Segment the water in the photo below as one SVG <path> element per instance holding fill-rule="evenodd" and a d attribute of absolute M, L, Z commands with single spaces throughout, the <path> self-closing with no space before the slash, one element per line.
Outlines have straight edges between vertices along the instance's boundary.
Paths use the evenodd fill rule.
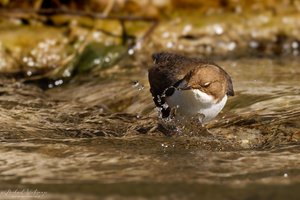
<path fill-rule="evenodd" d="M 32 191 L 45 192 L 46 199 L 96 199 L 100 198 L 107 199 L 199 199 L 275 199 L 299 199 L 300 177 L 300 110 L 299 59 L 294 57 L 290 59 L 239 59 L 218 61 L 233 77 L 236 96 L 229 99 L 228 104 L 218 118 L 207 125 L 209 132 L 203 131 L 196 123 L 182 128 L 178 132 L 173 128 L 167 136 L 162 130 L 150 95 L 146 69 L 128 70 L 115 74 L 104 74 L 99 77 L 85 76 L 76 78 L 66 85 L 44 91 L 33 85 L 24 84 L 11 78 L 1 78 L 0 97 L 0 131 L 1 135 L 0 186 L 1 191 L 26 189 Z"/>

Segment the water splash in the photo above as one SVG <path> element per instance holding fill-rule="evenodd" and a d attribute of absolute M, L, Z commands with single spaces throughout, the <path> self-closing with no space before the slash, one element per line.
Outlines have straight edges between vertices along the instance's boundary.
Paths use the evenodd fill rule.
<path fill-rule="evenodd" d="M 131 84 L 132 87 L 138 89 L 136 90 L 140 91 L 144 89 L 144 85 L 142 84 L 138 81 L 132 81 Z"/>

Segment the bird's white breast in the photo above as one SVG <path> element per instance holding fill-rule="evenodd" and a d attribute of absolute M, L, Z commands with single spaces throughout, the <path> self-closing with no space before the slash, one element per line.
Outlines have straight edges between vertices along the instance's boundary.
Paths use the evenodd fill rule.
<path fill-rule="evenodd" d="M 227 99 L 227 95 L 225 95 L 221 101 L 217 102 L 214 98 L 214 97 L 203 92 L 197 89 L 192 89 L 190 90 L 175 90 L 175 91 L 172 96 L 170 96 L 166 98 L 166 102 L 171 108 L 173 107 L 177 107 L 176 112 L 176 118 L 187 117 L 191 117 L 199 115 L 203 115 L 202 122 L 203 123 L 207 122 L 213 119 L 222 110 L 226 103 Z"/>

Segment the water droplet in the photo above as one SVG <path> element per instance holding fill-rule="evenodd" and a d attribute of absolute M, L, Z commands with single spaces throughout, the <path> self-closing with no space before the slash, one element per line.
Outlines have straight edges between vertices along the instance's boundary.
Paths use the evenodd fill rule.
<path fill-rule="evenodd" d="M 55 86 L 57 86 L 63 84 L 63 80 L 59 79 L 61 80 L 57 80 L 54 82 Z"/>
<path fill-rule="evenodd" d="M 174 43 L 172 42 L 168 42 L 166 46 L 168 48 L 173 48 L 174 47 Z"/>
<path fill-rule="evenodd" d="M 259 45 L 260 44 L 256 41 L 250 41 L 249 46 L 252 48 L 257 48 Z"/>
<path fill-rule="evenodd" d="M 69 69 L 66 69 L 63 73 L 63 77 L 70 77 L 71 75 L 71 73 Z"/>
<path fill-rule="evenodd" d="M 22 60 L 25 64 L 28 60 L 28 57 L 23 57 Z"/>
<path fill-rule="evenodd" d="M 248 144 L 249 142 L 250 141 L 246 139 L 242 139 L 244 140 L 241 140 L 242 144 Z"/>
<path fill-rule="evenodd" d="M 31 60 L 27 62 L 27 65 L 31 67 L 32 67 L 36 64 Z"/>
<path fill-rule="evenodd" d="M 286 174 L 285 172 L 283 176 L 285 177 L 283 178 L 285 178 L 289 177 L 288 176 L 287 172 Z"/>
<path fill-rule="evenodd" d="M 291 45 L 293 49 L 297 49 L 299 47 L 299 43 L 296 41 L 292 42 L 292 45 Z"/>
<path fill-rule="evenodd" d="M 230 42 L 227 47 L 229 48 L 227 49 L 231 51 L 234 50 L 236 47 L 236 43 L 234 42 Z"/>
<path fill-rule="evenodd" d="M 251 36 L 254 38 L 256 38 L 258 36 L 258 32 L 256 30 L 252 30 L 251 32 Z"/>
<path fill-rule="evenodd" d="M 108 63 L 109 61 L 110 63 L 111 59 L 110 57 L 106 57 L 105 56 L 104 61 Z"/>
<path fill-rule="evenodd" d="M 27 76 L 31 76 L 32 75 L 32 71 L 27 71 L 26 74 Z"/>
<path fill-rule="evenodd" d="M 183 34 L 188 34 L 192 29 L 192 25 L 191 24 L 189 24 L 185 26 L 184 25 Z"/>
<path fill-rule="evenodd" d="M 129 55 L 133 55 L 134 53 L 134 49 L 129 49 L 128 52 Z"/>
<path fill-rule="evenodd" d="M 43 42 L 39 42 L 41 43 L 38 43 L 38 48 L 44 49 L 48 46 Z"/>
<path fill-rule="evenodd" d="M 161 101 L 161 99 L 159 95 L 157 95 L 157 102 L 160 103 Z"/>
<path fill-rule="evenodd" d="M 222 26 L 220 25 L 215 25 L 214 28 L 215 33 L 218 35 L 224 34 L 223 33 L 224 31 Z"/>
<path fill-rule="evenodd" d="M 140 83 L 138 82 L 140 81 L 133 81 L 132 83 L 132 87 L 135 88 L 136 88 L 140 91 L 144 89 L 144 85 Z"/>
<path fill-rule="evenodd" d="M 95 39 L 99 39 L 101 35 L 101 32 L 97 31 L 96 30 L 93 34 L 93 38 Z"/>
<path fill-rule="evenodd" d="M 168 148 L 168 144 L 162 143 L 161 146 L 165 148 Z"/>
<path fill-rule="evenodd" d="M 92 62 L 96 65 L 100 64 L 101 60 L 98 58 L 96 59 Z"/>
<path fill-rule="evenodd" d="M 162 107 L 165 109 L 166 109 L 170 106 L 166 103 L 165 103 L 161 105 L 163 106 Z"/>
<path fill-rule="evenodd" d="M 170 37 L 170 33 L 168 32 L 164 32 L 162 35 L 163 38 L 169 38 Z"/>

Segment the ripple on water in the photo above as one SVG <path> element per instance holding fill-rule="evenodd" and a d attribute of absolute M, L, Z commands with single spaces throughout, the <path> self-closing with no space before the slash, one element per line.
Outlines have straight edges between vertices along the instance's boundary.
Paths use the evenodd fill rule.
<path fill-rule="evenodd" d="M 231 61 L 220 62 L 232 74 L 237 95 L 230 99 L 227 106 L 217 119 L 207 125 L 208 131 L 194 122 L 187 125 L 162 124 L 158 119 L 148 88 L 145 71 L 138 71 L 122 79 L 101 80 L 89 78 L 76 80 L 62 87 L 55 88 L 45 92 L 32 85 L 17 84 L 13 81 L 1 79 L 0 95 L 1 143 L 0 174 L 1 190 L 11 186 L 44 188 L 42 190 L 57 193 L 53 188 L 58 187 L 63 192 L 74 191 L 99 194 L 92 188 L 105 188 L 109 185 L 113 194 L 120 194 L 120 188 L 124 187 L 130 192 L 133 186 L 138 189 L 148 184 L 149 188 L 166 189 L 170 194 L 177 193 L 178 187 L 185 191 L 196 192 L 200 188 L 217 187 L 223 184 L 220 190 L 228 184 L 232 188 L 251 188 L 258 189 L 262 185 L 275 187 L 275 185 L 287 185 L 286 191 L 299 183 L 300 166 L 299 121 L 300 117 L 298 87 L 292 72 L 288 73 L 290 68 L 295 68 L 293 63 L 283 68 L 273 63 L 268 67 L 272 74 L 262 69 L 255 71 L 256 67 L 271 62 L 262 60 L 252 61 L 235 60 L 236 66 L 232 66 Z M 281 70 L 286 70 L 285 77 L 280 79 L 273 79 Z M 245 68 L 244 74 L 239 72 L 238 65 Z M 138 80 L 133 86 L 129 84 L 131 80 Z M 141 189 L 141 196 L 149 194 Z M 256 81 L 252 83 L 254 76 Z"/>

